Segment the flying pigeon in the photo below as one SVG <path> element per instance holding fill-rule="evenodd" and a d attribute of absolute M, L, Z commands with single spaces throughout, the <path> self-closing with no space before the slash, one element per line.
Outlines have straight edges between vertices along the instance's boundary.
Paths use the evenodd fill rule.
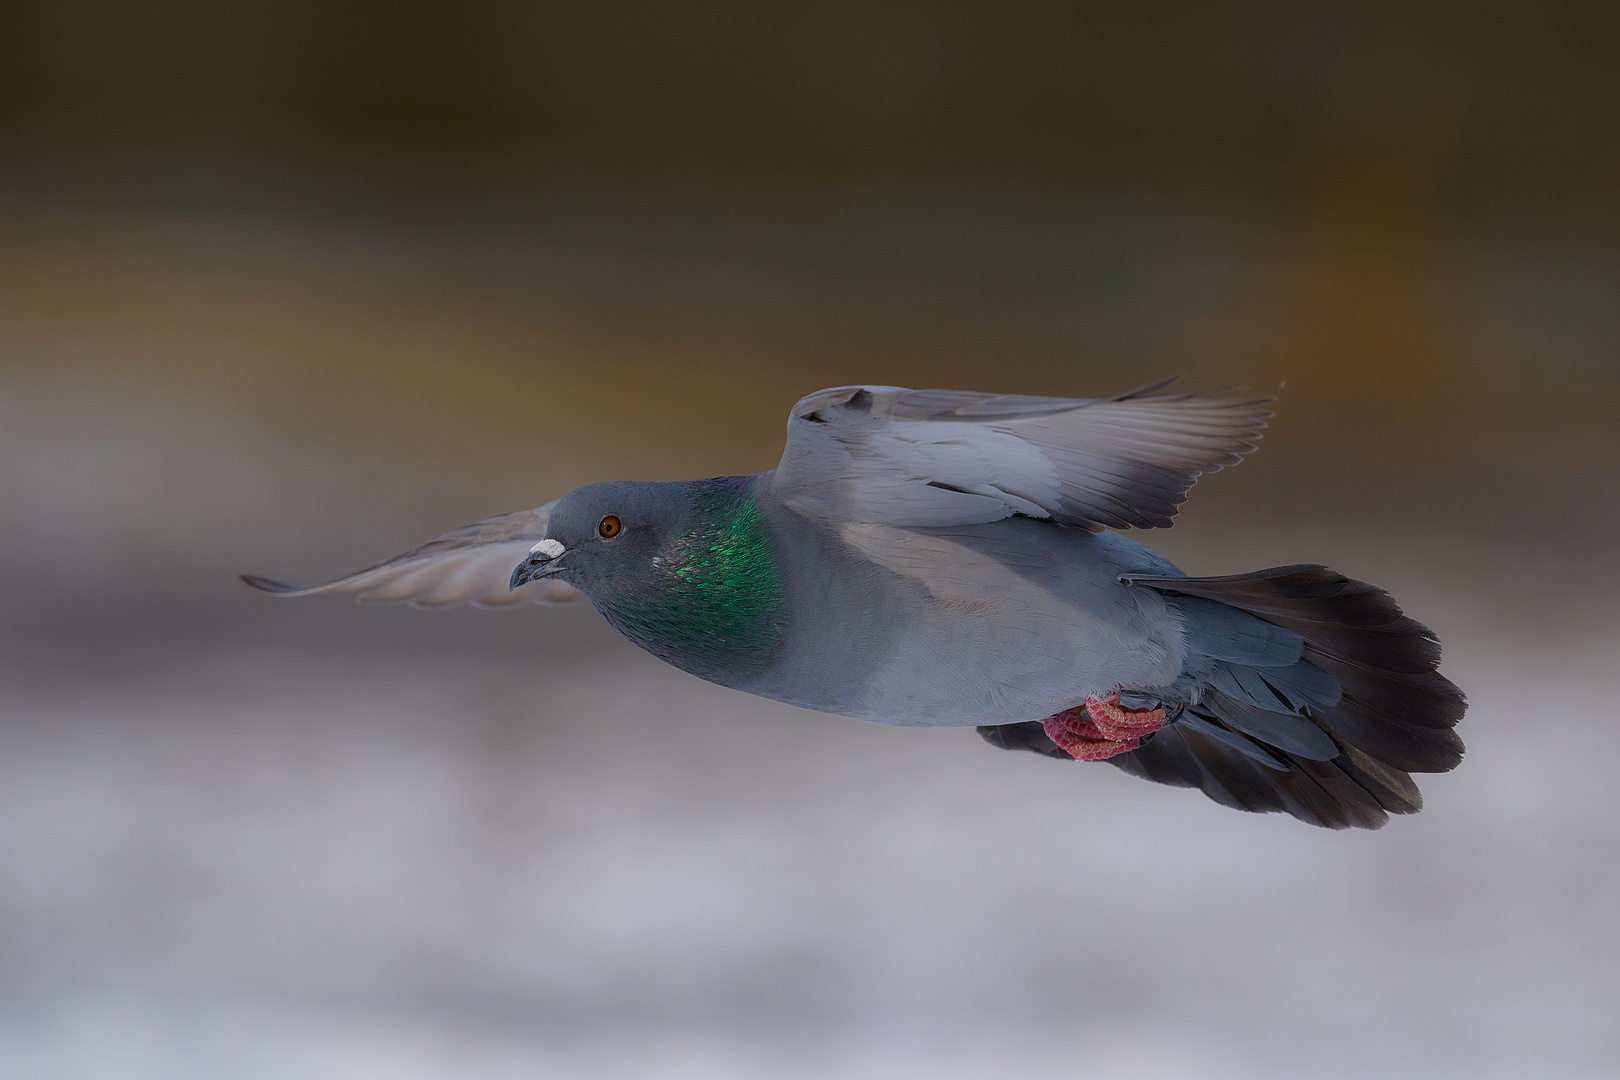
<path fill-rule="evenodd" d="M 1319 565 L 1293 565 L 1222 577 L 1190 577 L 1121 530 L 1168 527 L 1198 476 L 1240 462 L 1262 434 L 1271 400 L 1168 390 L 1169 381 L 1107 399 L 1067 399 L 869 386 L 830 388 L 801 399 L 790 413 L 785 453 L 774 471 L 693 481 L 592 483 L 543 506 L 476 522 L 359 573 L 307 589 L 244 575 L 252 587 L 288 596 L 349 591 L 363 601 L 492 607 L 589 601 L 627 639 L 670 664 L 715 683 L 804 708 L 896 725 L 974 727 L 989 744 L 1065 760 L 1102 761 L 1158 783 L 1198 788 L 1218 803 L 1251 812 L 1285 812 L 1317 826 L 1375 828 L 1422 805 L 1410 773 L 1449 771 L 1464 752 L 1453 728 L 1467 708 L 1463 693 L 1439 672 L 1440 643 L 1382 590 Z"/>

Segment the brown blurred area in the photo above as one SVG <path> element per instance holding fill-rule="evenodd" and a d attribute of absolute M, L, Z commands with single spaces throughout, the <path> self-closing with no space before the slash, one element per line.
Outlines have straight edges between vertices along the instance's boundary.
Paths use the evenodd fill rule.
<path fill-rule="evenodd" d="M 1619 1061 L 1620 941 L 1612 926 L 1620 820 L 1612 800 L 1620 457 L 1620 7 L 1599 3 L 709 4 L 22 2 L 0 9 L 0 1073 L 31 1076 L 394 1075 L 1280 1076 L 1319 1075 L 1598 1076 Z M 1463 768 L 1425 782 L 1425 814 L 1350 840 L 1226 811 L 1122 778 L 996 754 L 961 732 L 893 732 L 730 696 L 651 664 L 583 612 L 439 613 L 275 604 L 236 585 L 239 570 L 317 579 L 597 478 L 717 475 L 771 467 L 791 402 L 819 387 L 857 382 L 1096 397 L 1180 373 L 1189 387 L 1242 385 L 1280 398 L 1264 447 L 1239 469 L 1201 482 L 1175 531 L 1139 537 L 1197 573 L 1317 560 L 1388 586 L 1447 642 L 1447 670 L 1472 696 Z M 1115 935 L 1056 933 L 1066 910 L 1094 913 Z"/>
<path fill-rule="evenodd" d="M 359 393 L 419 429 L 411 400 L 510 434 L 538 403 L 495 390 L 534 370 L 553 380 L 590 364 L 620 365 L 662 404 L 749 399 L 729 430 L 767 462 L 785 400 L 820 383 L 857 378 L 1092 394 L 1163 372 L 1266 388 L 1288 381 L 1292 411 L 1502 438 L 1509 412 L 1548 405 L 1525 426 L 1591 426 L 1614 405 L 1620 212 L 1620 20 L 1604 5 L 983 5 L 463 5 L 86 3 L 14 4 L 0 19 L 0 118 L 6 177 L 4 300 L 11 320 L 134 336 L 181 380 L 251 379 L 272 406 L 306 410 Z M 664 446 L 671 428 L 638 414 L 629 428 Z"/>

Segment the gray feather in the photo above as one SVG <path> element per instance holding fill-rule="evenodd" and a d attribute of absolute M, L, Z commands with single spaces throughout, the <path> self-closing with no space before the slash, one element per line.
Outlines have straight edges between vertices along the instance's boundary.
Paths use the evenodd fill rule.
<path fill-rule="evenodd" d="M 1287 668 L 1267 668 L 1263 670 L 1222 661 L 1211 665 L 1208 677 L 1209 683 L 1233 698 L 1261 709 L 1292 712 L 1307 705 L 1331 706 L 1340 699 L 1339 683 L 1330 675 L 1306 661 L 1302 660 Z"/>
<path fill-rule="evenodd" d="M 1175 597 L 1170 599 L 1171 606 L 1182 613 L 1186 623 L 1188 651 L 1190 655 L 1258 667 L 1272 668 L 1293 666 L 1301 657 L 1305 639 L 1295 633 L 1218 602 L 1190 597 Z"/>
<path fill-rule="evenodd" d="M 1331 760 L 1339 755 L 1339 749 L 1330 736 L 1307 717 L 1258 708 L 1227 696 L 1214 689 L 1206 692 L 1199 708 L 1209 711 L 1227 726 L 1286 752 L 1314 760 Z"/>
<path fill-rule="evenodd" d="M 1253 449 L 1270 414 L 1263 399 L 1219 397 L 1195 393 L 1166 394 L 1161 384 L 1109 399 L 1067 399 L 1008 396 L 873 386 L 835 388 L 807 396 L 791 410 L 786 451 L 771 483 L 777 496 L 801 514 L 830 523 L 862 522 L 904 526 L 944 526 L 993 522 L 1016 514 L 1095 529 L 1168 527 L 1198 476 L 1234 464 Z"/>
<path fill-rule="evenodd" d="M 1223 743 L 1270 769 L 1283 772 L 1288 771 L 1288 766 L 1252 740 L 1238 733 L 1209 722 L 1189 711 L 1178 720 L 1177 724 Z"/>
<path fill-rule="evenodd" d="M 581 601 L 584 595 L 563 581 L 552 579 L 534 581 L 512 591 L 507 585 L 513 568 L 526 557 L 533 544 L 544 538 L 554 503 L 487 519 L 458 528 L 395 557 L 339 579 L 314 586 L 294 586 L 253 575 L 242 575 L 242 581 L 259 590 L 287 596 L 302 596 L 333 592 L 354 593 L 362 603 L 407 602 L 420 608 L 470 604 L 480 607 L 507 607 L 531 602 L 552 605 Z"/>

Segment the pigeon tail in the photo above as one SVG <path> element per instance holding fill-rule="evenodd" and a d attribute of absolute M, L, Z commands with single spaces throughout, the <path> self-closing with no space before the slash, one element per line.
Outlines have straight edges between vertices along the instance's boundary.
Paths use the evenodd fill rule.
<path fill-rule="evenodd" d="M 1460 762 L 1464 746 L 1452 729 L 1467 709 L 1463 693 L 1439 672 L 1440 643 L 1426 627 L 1405 615 L 1387 592 L 1319 565 L 1295 565 L 1224 577 L 1202 578 L 1127 576 L 1122 581 L 1161 591 L 1186 619 L 1198 689 L 1174 723 L 1106 759 L 1126 771 L 1157 782 L 1198 788 L 1223 805 L 1256 812 L 1286 812 L 1309 823 L 1332 828 L 1379 828 L 1389 815 L 1417 812 L 1423 801 L 1410 773 L 1448 771 Z M 1071 756 L 1040 722 L 979 728 L 994 745 L 1060 757 Z"/>

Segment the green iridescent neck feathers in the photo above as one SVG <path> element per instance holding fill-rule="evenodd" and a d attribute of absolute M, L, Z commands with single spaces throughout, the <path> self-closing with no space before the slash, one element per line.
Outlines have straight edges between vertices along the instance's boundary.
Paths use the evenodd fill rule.
<path fill-rule="evenodd" d="M 691 513 L 662 539 L 655 553 L 638 568 L 634 589 L 614 589 L 615 597 L 601 608 L 620 630 L 655 655 L 699 675 L 743 674 L 763 668 L 777 652 L 783 630 L 784 598 L 773 538 L 752 494 L 734 481 L 709 481 L 690 491 Z"/>

